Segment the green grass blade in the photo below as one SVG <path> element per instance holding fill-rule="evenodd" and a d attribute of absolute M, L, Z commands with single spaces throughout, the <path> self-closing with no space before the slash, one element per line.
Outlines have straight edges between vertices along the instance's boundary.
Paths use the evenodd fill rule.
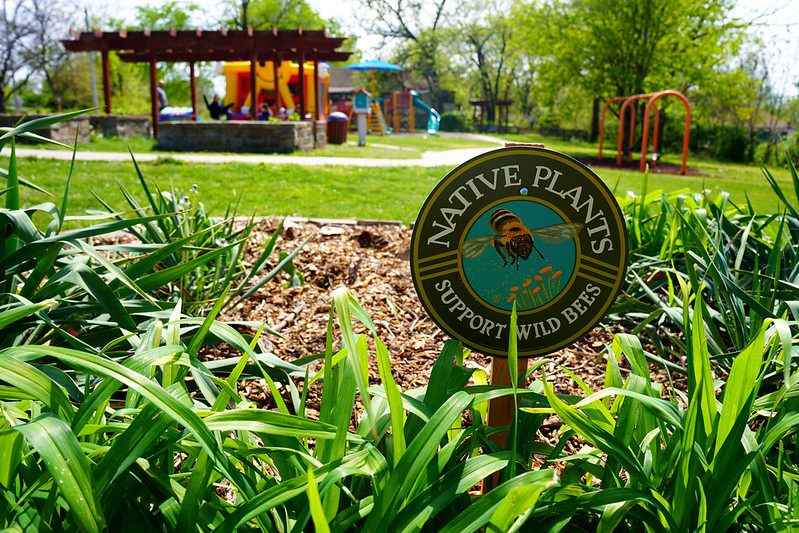
<path fill-rule="evenodd" d="M 11 210 L 19 210 L 20 206 L 19 187 L 19 183 L 17 167 L 16 149 L 14 140 L 12 137 L 11 144 L 11 152 L 9 166 L 7 176 L 7 185 L 8 191 L 6 194 L 6 209 Z"/>
<path fill-rule="evenodd" d="M 200 514 L 200 509 L 205 500 L 204 495 L 209 489 L 209 482 L 213 469 L 213 464 L 206 453 L 201 452 L 192 469 L 187 488 L 183 498 L 179 506 L 179 510 L 175 526 L 175 531 L 196 531 L 198 528 L 197 521 Z"/>
<path fill-rule="evenodd" d="M 522 474 L 500 485 L 474 503 L 465 511 L 461 513 L 444 527 L 440 529 L 438 533 L 470 533 L 478 530 L 488 523 L 496 510 L 511 492 L 518 487 L 538 487 L 542 492 L 556 485 L 556 473 L 551 470 L 539 470 Z"/>
<path fill-rule="evenodd" d="M 23 459 L 23 438 L 20 432 L 5 428 L 0 431 L 0 448 L 3 452 L 0 456 L 0 486 L 7 490 L 11 488 L 19 466 Z"/>
<path fill-rule="evenodd" d="M 393 465 L 396 466 L 406 451 L 405 430 L 405 412 L 402 401 L 401 392 L 393 378 L 391 371 L 391 365 L 388 351 L 384 344 L 375 335 L 376 351 L 376 355 L 379 372 L 388 403 L 391 415 L 391 430 L 393 441 Z"/>
<path fill-rule="evenodd" d="M 715 447 L 717 453 L 726 440 L 739 416 L 743 413 L 748 417 L 756 396 L 761 368 L 763 362 L 765 343 L 765 327 L 762 327 L 754 340 L 741 352 L 735 358 L 724 388 L 723 400 L 716 438 Z"/>
<path fill-rule="evenodd" d="M 311 515 L 313 519 L 314 531 L 320 533 L 330 533 L 330 529 L 322 504 L 314 475 L 313 470 L 309 469 L 307 474 L 308 484 L 307 493 L 310 507 Z"/>
<path fill-rule="evenodd" d="M 73 420 L 73 408 L 60 386 L 52 381 L 48 376 L 34 366 L 14 357 L 14 348 L 0 352 L 0 373 L 4 381 L 35 397 L 61 418 L 69 421 Z"/>
<path fill-rule="evenodd" d="M 544 391 L 550 405 L 561 419 L 581 436 L 589 441 L 606 453 L 613 454 L 614 458 L 638 480 L 647 487 L 651 487 L 651 482 L 644 472 L 641 464 L 625 445 L 615 438 L 613 434 L 601 427 L 590 418 L 586 416 L 573 407 L 560 400 L 555 394 L 552 386 L 544 381 Z M 594 401 L 593 405 L 598 404 Z"/>
<path fill-rule="evenodd" d="M 373 438 L 378 439 L 374 428 L 376 421 L 368 390 L 368 354 L 358 349 L 356 345 L 354 333 L 352 327 L 351 308 L 349 293 L 344 286 L 333 291 L 332 298 L 335 306 L 342 338 L 342 345 L 348 350 L 347 362 L 351 366 L 365 411 L 368 422 L 372 427 Z"/>
<path fill-rule="evenodd" d="M 534 485 L 532 486 L 520 486 L 512 488 L 494 511 L 486 527 L 486 532 L 497 533 L 506 533 L 510 531 L 516 531 L 520 524 L 520 517 L 523 521 L 523 516 L 533 510 L 544 487 L 540 485 Z"/>
<path fill-rule="evenodd" d="M 460 495 L 465 493 L 478 483 L 507 465 L 504 453 L 496 455 L 481 455 L 457 464 L 449 471 L 419 492 L 398 514 L 392 521 L 392 529 L 397 532 L 408 533 L 418 530 L 425 522 L 429 518 L 434 516 L 446 508 Z"/>
<path fill-rule="evenodd" d="M 217 413 L 213 413 L 204 419 L 206 426 L 213 431 L 246 431 L 301 438 L 331 439 L 336 436 L 335 427 L 326 423 L 277 412 L 254 409 L 231 409 Z"/>
<path fill-rule="evenodd" d="M 25 424 L 15 427 L 39 453 L 50 474 L 56 482 L 61 496 L 66 500 L 70 513 L 81 530 L 88 532 L 102 532 L 105 528 L 104 515 L 94 491 L 90 464 L 69 426 L 63 420 L 51 415 L 45 415 Z"/>
<path fill-rule="evenodd" d="M 71 243 L 81 249 L 87 255 L 96 261 L 106 269 L 113 275 L 113 279 L 124 285 L 153 305 L 157 305 L 155 301 L 121 270 L 103 255 L 99 253 L 91 246 L 83 240 L 78 240 Z M 108 283 L 112 283 L 110 280 Z"/>
<path fill-rule="evenodd" d="M 220 533 L 226 533 L 236 531 L 239 526 L 291 500 L 307 491 L 308 481 L 307 473 L 281 482 L 261 492 L 249 501 L 239 505 L 236 510 L 227 517 L 216 529 Z M 368 474 L 364 471 L 354 466 L 342 466 L 344 461 L 338 460 L 314 470 L 314 476 L 321 484 L 327 476 L 341 477 L 350 476 L 363 476 Z"/>
<path fill-rule="evenodd" d="M 217 257 L 231 250 L 238 243 L 235 243 L 210 251 L 191 260 L 144 276 L 138 279 L 137 284 L 142 290 L 151 291 L 163 286 L 178 279 L 182 276 L 191 272 L 195 269 L 203 265 L 208 263 Z"/>
<path fill-rule="evenodd" d="M 310 235 L 305 239 L 290 253 L 273 268 L 270 272 L 265 275 L 247 291 L 237 299 L 234 305 L 236 305 L 246 299 L 253 294 L 265 284 L 272 279 L 284 269 L 286 265 L 290 264 L 303 247 L 316 233 Z"/>
<path fill-rule="evenodd" d="M 124 431 L 116 437 L 108 450 L 97 463 L 95 470 L 95 480 L 98 494 L 103 494 L 111 485 L 113 481 L 130 467 L 136 460 L 150 452 L 159 440 L 163 438 L 164 432 L 175 423 L 167 414 L 163 412 L 154 404 L 148 402 Z"/>
<path fill-rule="evenodd" d="M 5 141 L 6 139 L 39 129 L 47 127 L 53 124 L 68 120 L 92 110 L 90 109 L 85 109 L 72 112 L 49 116 L 34 119 L 23 123 L 9 129 L 2 135 L 0 135 L 0 142 Z M 66 148 L 70 148 L 69 146 L 62 144 L 60 145 Z"/>
<path fill-rule="evenodd" d="M 137 327 L 130 314 L 120 300 L 108 286 L 108 284 L 93 270 L 83 264 L 74 264 L 68 267 L 69 273 L 66 279 L 70 280 L 76 285 L 81 287 L 91 294 L 94 298 L 111 316 L 114 321 L 119 327 L 129 331 L 135 331 Z"/>
<path fill-rule="evenodd" d="M 32 303 L 23 305 L 18 307 L 13 307 L 7 310 L 0 312 L 0 330 L 24 318 L 37 313 L 44 309 L 54 305 L 57 301 L 50 299 L 34 304 Z"/>
<path fill-rule="evenodd" d="M 380 531 L 397 513 L 406 499 L 410 496 L 420 474 L 424 471 L 425 467 L 432 459 L 441 441 L 447 433 L 455 419 L 460 417 L 462 412 L 472 404 L 472 398 L 465 393 L 459 391 L 452 395 L 433 416 L 409 446 L 405 454 L 388 479 L 385 488 L 375 502 L 375 508 L 369 517 L 363 529 L 365 533 Z"/>
<path fill-rule="evenodd" d="M 231 464 L 228 458 L 217 445 L 215 437 L 199 417 L 192 411 L 191 407 L 184 404 L 158 385 L 147 378 L 115 362 L 97 356 L 63 348 L 43 346 L 27 346 L 7 349 L 2 353 L 12 356 L 27 357 L 33 355 L 54 357 L 69 365 L 94 375 L 108 377 L 124 383 L 155 404 L 194 435 L 202 448 L 214 459 L 216 467 L 247 497 L 252 497 L 254 492 L 252 486 Z"/>
<path fill-rule="evenodd" d="M 510 454 L 507 467 L 504 473 L 504 480 L 511 479 L 516 473 L 517 449 L 518 415 L 518 398 L 517 394 L 519 374 L 518 365 L 518 346 L 517 324 L 516 303 L 514 300 L 511 314 L 508 353 L 508 357 L 507 361 L 509 370 L 511 385 L 513 393 L 513 402 L 510 407 L 513 409 L 513 417 L 511 425 L 508 432 L 508 440 L 511 445 Z"/>
<path fill-rule="evenodd" d="M 78 130 L 76 127 L 75 136 L 75 143 L 73 147 L 73 152 L 69 170 L 65 185 L 59 217 L 58 225 L 56 229 L 56 233 L 60 233 L 62 231 L 63 223 L 67 215 L 69 192 L 70 186 L 74 172 L 77 149 L 78 135 Z"/>
<path fill-rule="evenodd" d="M 704 304 L 701 292 L 696 295 L 691 332 L 691 347 L 688 357 L 689 372 L 695 376 L 696 389 L 689 392 L 692 401 L 698 401 L 703 424 L 702 425 L 706 437 L 710 436 L 714 429 L 714 425 L 717 418 L 717 406 L 713 382 L 713 378 L 705 335 L 704 318 Z"/>

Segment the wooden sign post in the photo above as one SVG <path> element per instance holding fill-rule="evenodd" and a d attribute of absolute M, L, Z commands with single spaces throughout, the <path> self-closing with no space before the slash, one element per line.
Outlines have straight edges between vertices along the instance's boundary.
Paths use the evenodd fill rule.
<path fill-rule="evenodd" d="M 516 335 L 519 360 L 548 355 L 583 337 L 602 319 L 620 290 L 626 270 L 628 246 L 623 214 L 607 186 L 587 167 L 568 156 L 539 146 L 512 145 L 479 155 L 455 168 L 437 184 L 423 205 L 416 220 L 411 241 L 411 273 L 418 296 L 431 318 L 444 332 L 475 351 L 497 358 L 507 358 L 510 334 Z M 493 400 L 488 408 L 490 425 L 509 425 L 517 408 L 510 397 Z M 491 384 L 511 386 L 507 362 L 492 363 Z M 510 318 L 514 305 L 517 313 L 516 332 L 509 331 Z M 504 446 L 504 437 L 499 434 L 497 441 Z"/>

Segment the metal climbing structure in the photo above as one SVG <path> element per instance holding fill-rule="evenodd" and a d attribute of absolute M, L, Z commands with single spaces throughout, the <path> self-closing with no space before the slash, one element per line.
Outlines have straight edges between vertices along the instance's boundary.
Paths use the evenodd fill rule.
<path fill-rule="evenodd" d="M 625 114 L 630 111 L 629 141 L 628 160 L 632 162 L 635 136 L 635 107 L 631 104 L 638 100 L 646 100 L 643 120 L 640 165 L 640 172 L 645 171 L 646 167 L 649 136 L 649 127 L 651 111 L 654 110 L 653 156 L 651 163 L 652 167 L 656 165 L 659 139 L 659 123 L 660 119 L 659 112 L 656 102 L 660 98 L 668 96 L 674 96 L 681 100 L 685 106 L 686 110 L 681 171 L 681 175 L 686 172 L 691 112 L 690 105 L 686 97 L 682 93 L 672 90 L 666 90 L 658 92 L 629 96 L 622 96 L 611 98 L 604 104 L 601 115 L 598 159 L 602 159 L 605 113 L 611 103 L 623 101 L 619 114 L 619 126 L 617 152 L 617 166 L 621 166 L 624 152 L 623 143 Z"/>

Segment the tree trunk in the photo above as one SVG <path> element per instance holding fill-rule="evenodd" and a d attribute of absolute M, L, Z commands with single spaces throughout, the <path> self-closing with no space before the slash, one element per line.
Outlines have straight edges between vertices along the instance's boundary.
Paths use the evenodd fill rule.
<path fill-rule="evenodd" d="M 597 142 L 599 137 L 600 117 L 600 98 L 596 96 L 593 100 L 592 111 L 592 115 L 590 137 L 590 142 Z"/>

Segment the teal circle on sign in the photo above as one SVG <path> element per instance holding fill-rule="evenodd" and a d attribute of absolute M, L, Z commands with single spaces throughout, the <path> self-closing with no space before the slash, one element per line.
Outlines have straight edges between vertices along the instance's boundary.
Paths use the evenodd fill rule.
<path fill-rule="evenodd" d="M 604 317 L 620 290 L 626 271 L 628 246 L 623 214 L 609 188 L 588 168 L 564 154 L 538 147 L 515 146 L 487 152 L 462 164 L 445 176 L 428 196 L 416 220 L 411 241 L 411 274 L 417 293 L 428 314 L 443 331 L 472 349 L 491 356 L 507 357 L 511 312 L 516 308 L 518 357 L 534 357 L 549 354 L 580 339 Z"/>
<path fill-rule="evenodd" d="M 573 239 L 566 239 L 558 243 L 547 242 L 540 234 L 548 228 L 562 227 L 566 222 L 556 211 L 542 204 L 528 200 L 515 200 L 488 209 L 468 228 L 464 243 L 484 244 L 485 248 L 479 256 L 463 260 L 463 271 L 469 286 L 486 304 L 510 312 L 514 303 L 519 312 L 547 305 L 567 286 L 574 269 L 576 253 Z M 520 220 L 526 230 L 515 239 L 531 240 L 532 248 L 526 259 L 514 253 L 513 237 L 502 243 L 502 235 L 497 235 L 489 220 L 499 209 L 503 209 Z"/>

